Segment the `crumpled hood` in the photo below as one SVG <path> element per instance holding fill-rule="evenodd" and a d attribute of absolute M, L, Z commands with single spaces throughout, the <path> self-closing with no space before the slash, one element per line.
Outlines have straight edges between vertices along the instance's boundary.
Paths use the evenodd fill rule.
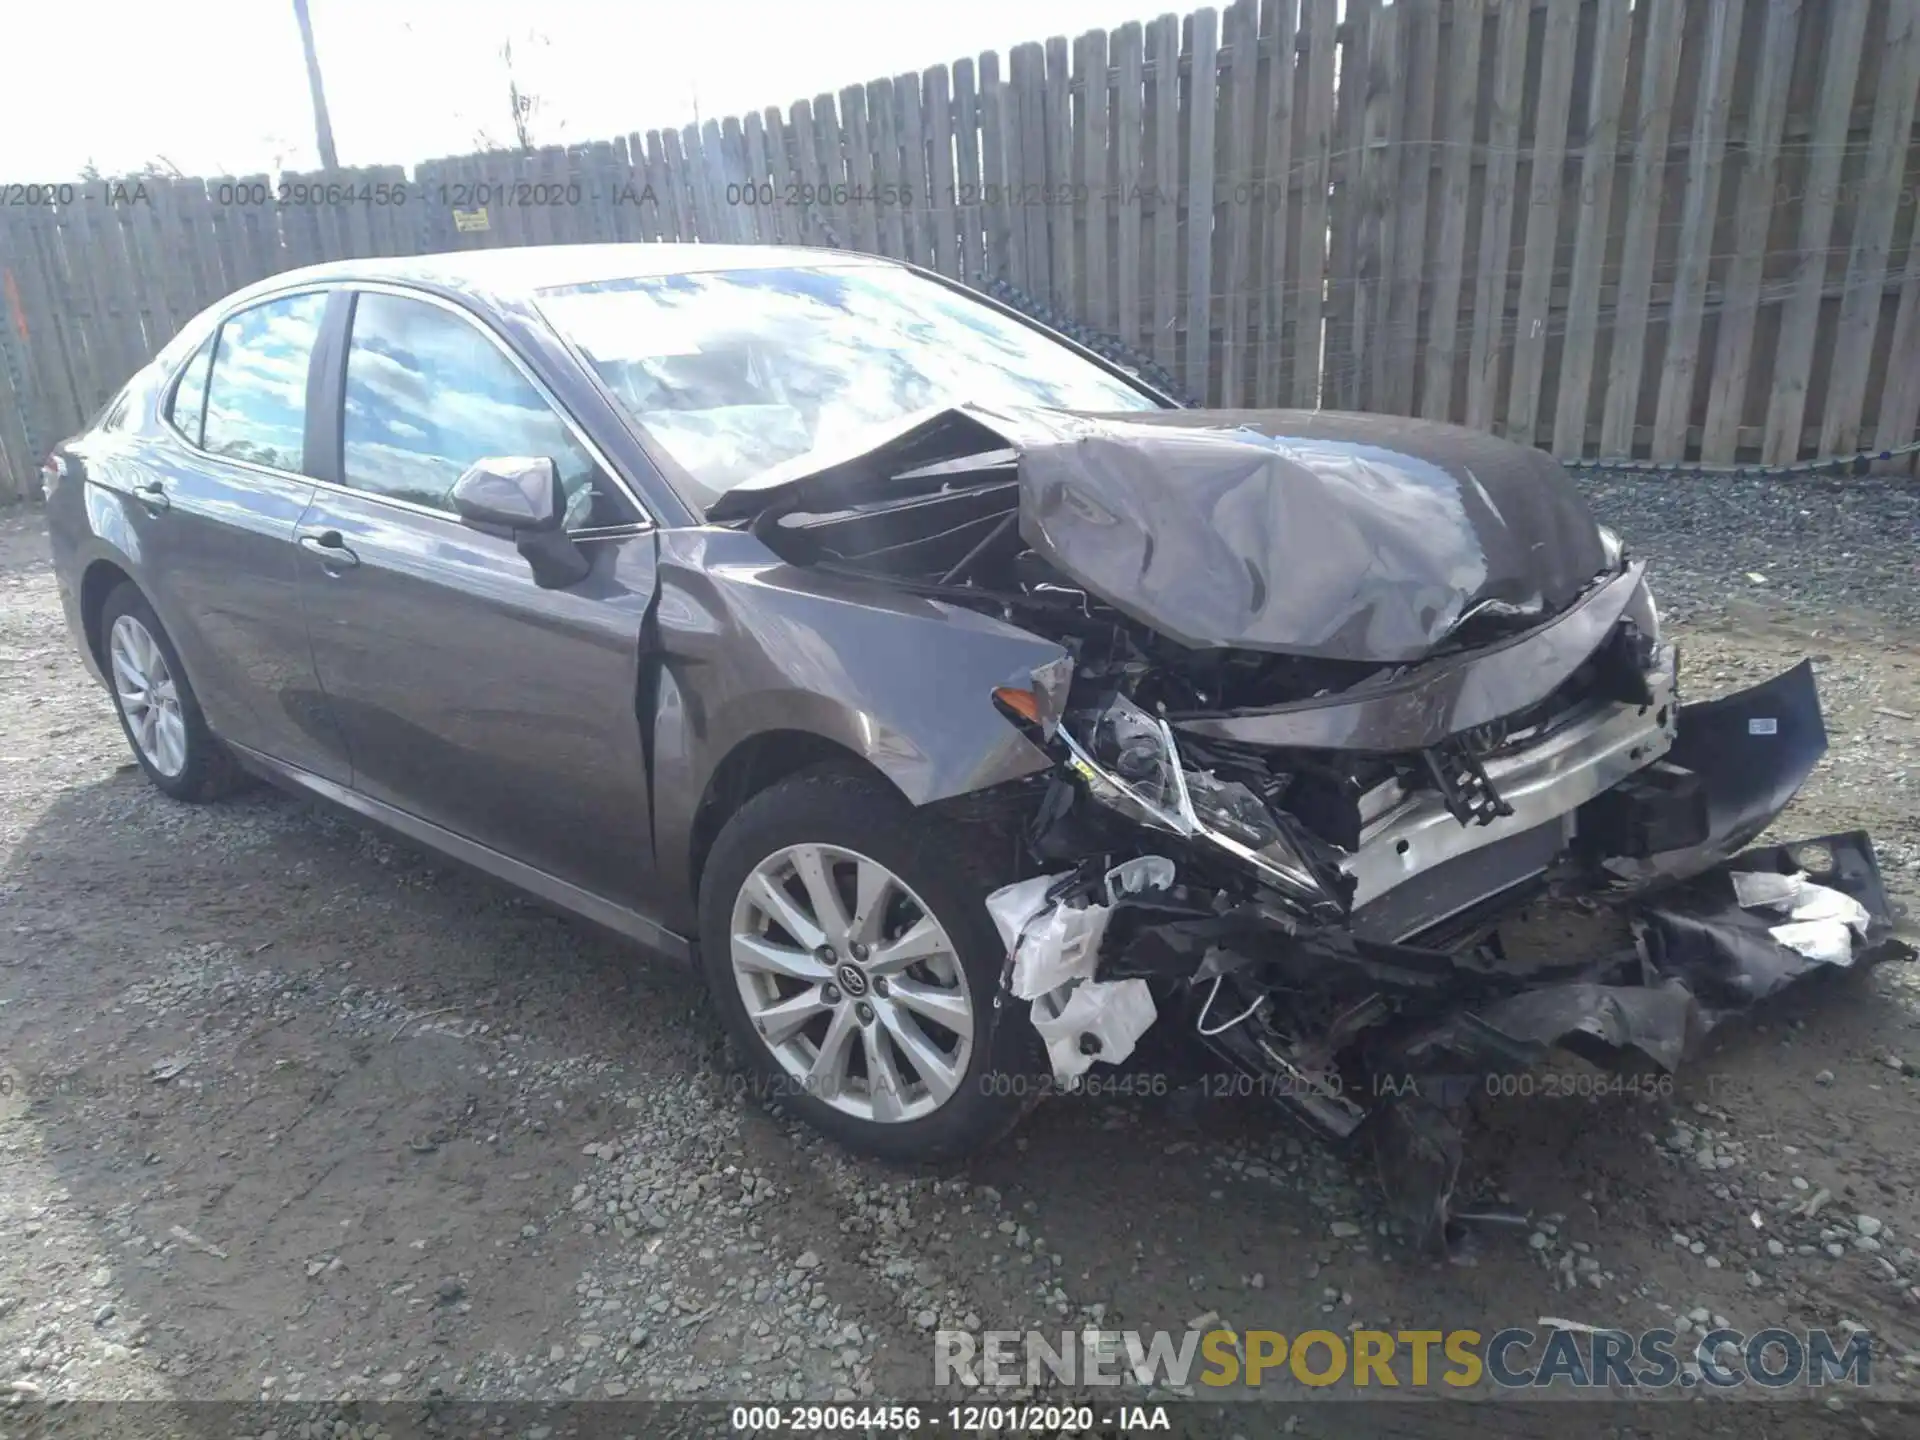
<path fill-rule="evenodd" d="M 1396 417 L 1325 412 L 1176 410 L 1100 416 L 1035 411 L 989 419 L 1019 450 L 1022 537 L 1055 567 L 1142 623 L 1192 648 L 1231 647 L 1382 664 L 1423 658 L 1478 607 L 1497 606 L 1541 619 L 1569 605 L 1607 564 L 1596 521 L 1564 470 L 1546 453 L 1459 427 Z"/>
<path fill-rule="evenodd" d="M 1477 608 L 1502 608 L 1521 622 L 1543 621 L 1580 595 L 1607 564 L 1596 521 L 1564 470 L 1545 453 L 1466 428 L 1389 416 L 1327 412 L 1168 410 L 1103 415 L 959 406 L 916 411 L 840 455 L 809 455 L 725 493 L 707 512 L 716 521 L 738 520 L 782 504 L 851 504 L 947 482 L 973 459 L 996 466 L 1017 455 L 1021 536 L 1054 568 L 1140 622 L 1189 647 L 1250 649 L 1380 664 L 1423 659 Z"/>

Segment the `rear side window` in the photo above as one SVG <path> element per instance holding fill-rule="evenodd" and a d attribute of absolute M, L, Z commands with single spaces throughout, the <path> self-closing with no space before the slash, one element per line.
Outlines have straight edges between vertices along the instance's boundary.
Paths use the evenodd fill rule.
<path fill-rule="evenodd" d="M 202 447 L 211 452 L 295 473 L 303 469 L 308 368 L 326 304 L 326 295 L 314 292 L 270 301 L 233 315 L 220 327 L 206 390 Z"/>
<path fill-rule="evenodd" d="M 612 521 L 594 513 L 614 503 L 593 460 L 540 392 L 474 323 L 435 304 L 368 291 L 356 297 L 346 369 L 343 439 L 343 482 L 355 489 L 451 512 L 450 490 L 463 472 L 477 460 L 501 455 L 553 458 L 568 498 L 568 528 Z"/>
<path fill-rule="evenodd" d="M 178 431 L 196 446 L 201 443 L 207 382 L 214 344 L 213 336 L 208 338 L 183 370 L 169 401 L 167 419 Z"/>

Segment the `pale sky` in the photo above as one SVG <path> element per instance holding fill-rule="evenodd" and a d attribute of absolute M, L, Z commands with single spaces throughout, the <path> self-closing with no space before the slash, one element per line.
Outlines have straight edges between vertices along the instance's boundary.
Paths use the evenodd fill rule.
<path fill-rule="evenodd" d="M 339 157 L 343 165 L 402 164 L 471 151 L 479 130 L 510 141 L 512 130 L 501 44 L 511 41 L 520 84 L 540 99 L 534 125 L 536 143 L 574 143 L 692 121 L 740 114 L 876 78 L 1059 34 L 1069 36 L 1191 6 L 1128 0 L 555 0 L 309 0 Z M 18 0 L 6 22 L 7 80 L 0 92 L 0 181 L 27 183 L 73 179 L 89 161 L 105 174 L 126 173 L 162 156 L 190 176 L 312 169 L 319 163 L 292 0 Z"/>

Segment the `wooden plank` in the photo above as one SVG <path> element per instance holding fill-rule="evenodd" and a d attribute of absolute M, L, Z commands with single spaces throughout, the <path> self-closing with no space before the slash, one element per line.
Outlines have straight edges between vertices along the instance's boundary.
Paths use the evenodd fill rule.
<path fill-rule="evenodd" d="M 1610 225 L 1612 193 L 1631 34 L 1632 12 L 1623 6 L 1600 5 L 1595 14 L 1592 74 L 1585 124 L 1580 143 L 1582 158 L 1575 246 L 1570 277 L 1566 337 L 1561 352 L 1552 441 L 1552 453 L 1563 458 L 1578 458 L 1584 446 L 1590 402 L 1595 347 L 1598 336 L 1599 303 Z M 1791 45 L 1785 54 L 1790 69 Z"/>
<path fill-rule="evenodd" d="M 1668 308 L 1667 344 L 1654 425 L 1652 459 L 1683 459 L 1693 407 L 1702 315 L 1713 243 L 1744 0 L 1710 0 L 1689 149 L 1688 172 L 1672 294 Z"/>
<path fill-rule="evenodd" d="M 1289 318 L 1288 251 L 1297 42 L 1298 0 L 1265 0 L 1265 19 L 1260 40 L 1261 64 L 1267 76 L 1265 116 L 1261 128 L 1259 171 L 1256 189 L 1262 209 L 1261 253 L 1255 262 L 1260 305 L 1258 348 L 1251 403 L 1259 408 L 1281 404 L 1285 381 L 1284 331 Z"/>
<path fill-rule="evenodd" d="M 1493 90 L 1489 98 L 1489 157 L 1485 171 L 1466 388 L 1466 424 L 1477 429 L 1492 429 L 1495 414 L 1511 258 L 1516 166 L 1527 52 L 1528 5 L 1504 3 L 1499 10 Z"/>
<path fill-rule="evenodd" d="M 845 140 L 835 98 L 832 94 L 822 93 L 814 98 L 813 113 L 817 134 L 817 156 L 821 171 L 822 190 L 816 197 L 820 223 L 830 227 L 830 238 L 835 248 L 854 248 L 853 228 L 848 207 L 841 198 L 846 181 Z"/>
<path fill-rule="evenodd" d="M 88 408 L 99 405 L 145 362 L 146 351 L 133 310 L 130 281 L 126 278 L 118 217 L 91 197 L 72 207 L 71 218 L 84 224 L 82 246 L 69 250 L 69 261 L 84 271 L 84 289 L 93 308 L 93 334 L 97 337 L 95 391 Z"/>
<path fill-rule="evenodd" d="M 985 211 L 982 194 L 981 151 L 982 103 L 975 79 L 974 61 L 964 57 L 953 64 L 954 123 L 954 223 L 959 233 L 958 274 L 970 284 L 980 281 L 986 261 L 985 240 Z"/>
<path fill-rule="evenodd" d="M 1046 150 L 1044 104 L 1044 51 L 1038 43 L 1031 42 L 1015 47 L 1009 58 L 1017 127 L 1008 152 L 1012 215 L 1023 254 L 1018 281 L 1028 292 L 1042 299 L 1053 294 L 1052 267 L 1046 212 L 1040 203 L 1046 192 Z"/>
<path fill-rule="evenodd" d="M 818 194 L 821 182 L 812 109 L 809 101 L 803 99 L 793 102 L 789 109 L 788 142 L 792 173 L 791 178 L 794 207 L 786 219 L 786 231 L 796 243 L 815 246 L 831 243 L 819 224 Z"/>
<path fill-rule="evenodd" d="M 933 265 L 933 241 L 931 231 L 931 201 L 924 117 L 925 100 L 918 72 L 906 72 L 894 79 L 901 164 L 901 190 L 895 206 L 902 220 L 906 254 L 916 265 Z"/>
<path fill-rule="evenodd" d="M 1888 352 L 1893 361 L 1889 363 L 1872 448 L 1883 451 L 1912 443 L 1920 420 L 1920 344 L 1920 226 L 1909 239 L 1907 260 Z"/>
<path fill-rule="evenodd" d="M 899 126 L 896 110 L 896 86 L 891 78 L 883 77 L 870 82 L 866 90 L 869 133 L 874 155 L 873 184 L 865 202 L 873 211 L 878 222 L 879 246 L 882 253 L 898 258 L 909 259 L 901 200 L 902 177 Z"/>
<path fill-rule="evenodd" d="M 1828 262 L 1828 250 L 1846 153 L 1852 100 L 1862 60 L 1868 6 L 1839 5 L 1823 16 L 1824 62 L 1813 127 L 1807 142 L 1808 156 L 1788 299 L 1783 305 L 1762 447 L 1762 460 L 1768 464 L 1790 463 L 1799 458 L 1809 379 Z"/>
<path fill-rule="evenodd" d="M 616 148 L 616 163 L 624 162 L 626 167 L 620 201 L 616 208 L 616 226 L 621 240 L 637 242 L 657 240 L 660 234 L 661 195 L 645 145 L 644 137 L 638 132 L 630 132 Z"/>
<path fill-rule="evenodd" d="M 158 351 L 178 329 L 185 317 L 176 317 L 172 311 L 165 274 L 163 247 L 151 191 L 147 201 L 128 204 L 122 217 L 125 226 L 132 282 L 150 354 Z M 0 304 L 0 323 L 4 323 L 4 306 Z"/>
<path fill-rule="evenodd" d="M 1016 231 L 1009 189 L 1011 179 L 1010 144 L 1017 144 L 1017 125 L 1009 87 L 1000 80 L 998 55 L 988 51 L 979 57 L 984 255 L 983 275 L 1014 280 L 1024 275 L 1024 234 Z"/>
<path fill-rule="evenodd" d="M 1191 42 L 1186 91 L 1183 100 L 1188 135 L 1185 251 L 1186 255 L 1185 360 L 1183 382 L 1195 399 L 1213 400 L 1212 327 L 1213 295 L 1212 245 L 1215 190 L 1215 122 L 1217 101 L 1218 13 L 1205 6 L 1191 15 Z"/>
<path fill-rule="evenodd" d="M 782 190 L 773 181 L 762 117 L 757 112 L 749 112 L 740 120 L 740 134 L 744 166 L 740 195 L 752 239 L 757 243 L 771 244 L 780 242 L 777 216 Z"/>
<path fill-rule="evenodd" d="M 1581 0 L 1550 0 L 1543 40 L 1539 91 L 1534 113 L 1534 144 L 1526 217 L 1524 247 L 1507 414 L 1507 438 L 1533 445 L 1547 343 L 1548 309 L 1554 279 L 1577 37 Z"/>
<path fill-rule="evenodd" d="M 1873 121 L 1859 185 L 1861 196 L 1854 223 L 1821 424 L 1820 444 L 1823 455 L 1847 455 L 1859 449 L 1869 361 L 1882 310 L 1896 206 L 1901 202 L 1920 74 L 1920 0 L 1888 0 L 1887 26 L 1880 54 Z M 1920 365 L 1920 354 L 1893 352 L 1892 370 Z M 1913 194 L 1905 193 L 1906 204 L 1913 206 Z"/>
<path fill-rule="evenodd" d="M 1440 169 L 1439 218 L 1420 413 L 1431 420 L 1454 419 L 1454 377 L 1460 301 L 1470 203 L 1482 41 L 1486 0 L 1455 0 L 1446 68 L 1448 78 L 1445 105 L 1436 127 Z"/>
<path fill-rule="evenodd" d="M 1229 130 L 1225 137 L 1226 173 L 1220 179 L 1224 213 L 1222 349 L 1218 380 L 1221 403 L 1229 407 L 1249 404 L 1251 375 L 1255 364 L 1251 335 L 1254 294 L 1252 223 L 1256 202 L 1255 167 L 1259 11 L 1256 0 L 1235 0 L 1226 11 L 1224 31 L 1228 62 L 1223 110 Z"/>
<path fill-rule="evenodd" d="M 1359 276 L 1361 208 L 1364 200 L 1367 99 L 1370 73 L 1371 31 L 1380 0 L 1349 0 L 1340 34 L 1338 87 L 1334 112 L 1335 156 L 1328 222 L 1326 317 L 1323 344 L 1322 403 L 1334 408 L 1359 409 L 1361 404 L 1358 351 L 1364 348 L 1364 336 L 1356 332 L 1356 314 L 1363 306 Z"/>
<path fill-rule="evenodd" d="M 1736 251 L 1721 289 L 1715 349 L 1701 444 L 1701 460 L 1711 464 L 1726 464 L 1735 460 L 1739 427 L 1748 389 L 1755 323 L 1761 301 L 1770 213 L 1776 201 L 1781 134 L 1788 108 L 1802 0 L 1767 0 L 1764 29 L 1745 127 L 1745 162 L 1735 202 Z"/>
<path fill-rule="evenodd" d="M 880 249 L 880 232 L 872 195 L 875 186 L 874 149 L 869 133 L 868 92 L 867 87 L 852 85 L 841 91 L 841 114 L 843 122 L 843 145 L 846 167 L 846 213 L 851 233 L 848 242 L 854 249 L 877 254 Z"/>
<path fill-rule="evenodd" d="M 1382 376 L 1375 403 L 1390 414 L 1414 414 L 1431 172 L 1434 163 L 1433 140 L 1440 51 L 1440 0 L 1402 0 L 1399 81 L 1406 91 L 1397 147 L 1398 186 L 1393 217 L 1390 283 L 1384 340 L 1378 353 Z"/>
<path fill-rule="evenodd" d="M 1615 304 L 1616 315 L 1599 447 L 1603 457 L 1625 457 L 1631 453 L 1639 406 L 1649 303 L 1657 243 L 1671 112 L 1680 59 L 1684 0 L 1649 0 L 1644 64 L 1637 101 L 1633 157 Z"/>
<path fill-rule="evenodd" d="M 1297 149 L 1302 169 L 1300 221 L 1297 237 L 1297 281 L 1293 289 L 1295 316 L 1291 348 L 1292 404 L 1309 409 L 1321 404 L 1325 337 L 1323 324 L 1335 93 L 1335 65 L 1337 49 L 1337 0 L 1303 0 L 1302 18 L 1307 42 L 1304 93 L 1300 100 L 1301 128 Z"/>
<path fill-rule="evenodd" d="M 1353 92 L 1363 105 L 1360 151 L 1348 173 L 1357 175 L 1357 200 L 1350 212 L 1353 229 L 1348 251 L 1351 301 L 1347 356 L 1349 390 L 1343 404 L 1368 410 L 1384 409 L 1384 352 L 1392 338 L 1388 329 L 1388 283 L 1393 264 L 1393 207 L 1396 159 L 1400 138 L 1401 21 L 1408 15 L 1405 3 L 1376 9 L 1368 19 L 1358 87 Z"/>
<path fill-rule="evenodd" d="M 1146 321 L 1141 302 L 1143 273 L 1141 184 L 1144 131 L 1144 53 L 1142 29 L 1138 22 L 1130 22 L 1112 33 L 1111 48 L 1117 74 L 1113 120 L 1115 244 L 1114 261 L 1116 304 L 1115 334 L 1127 345 L 1139 346 Z"/>
<path fill-rule="evenodd" d="M 1090 30 L 1083 38 L 1086 81 L 1081 99 L 1083 119 L 1081 161 L 1085 219 L 1082 246 L 1086 320 L 1095 327 L 1110 333 L 1115 329 L 1115 306 L 1112 289 L 1110 214 L 1111 185 L 1109 159 L 1109 68 L 1108 37 L 1104 30 Z"/>
<path fill-rule="evenodd" d="M 48 212 L 48 224 L 42 233 L 56 289 L 62 301 L 61 316 L 75 343 L 69 347 L 69 364 L 74 380 L 74 395 L 78 413 L 72 424 L 90 413 L 111 386 L 117 365 L 114 355 L 115 343 L 106 323 L 105 303 L 96 283 L 98 243 L 94 235 L 89 201 Z"/>
<path fill-rule="evenodd" d="M 1149 107 L 1153 128 L 1153 267 L 1152 355 L 1157 364 L 1171 374 L 1176 371 L 1178 271 L 1178 198 L 1181 187 L 1178 110 L 1179 21 L 1174 15 L 1156 17 L 1148 32 L 1148 53 L 1151 69 Z"/>
<path fill-rule="evenodd" d="M 955 170 L 955 131 L 948 68 L 938 64 L 923 71 L 922 85 L 928 164 L 925 182 L 928 190 L 925 215 L 932 230 L 932 264 L 939 273 L 959 279 L 962 275 Z M 956 68 L 968 65 L 962 60 Z"/>
<path fill-rule="evenodd" d="M 43 446 L 71 432 L 85 415 L 85 394 L 90 386 L 82 334 L 63 322 L 76 308 L 60 272 L 54 216 L 40 208 L 15 213 L 16 236 L 22 243 L 14 258 L 20 264 L 21 296 L 29 321 L 28 351 L 38 383 L 35 428 Z"/>
<path fill-rule="evenodd" d="M 716 210 L 722 220 L 722 238 L 738 243 L 752 243 L 755 239 L 755 208 L 744 200 L 745 173 L 743 132 L 739 118 L 729 116 L 718 121 L 708 120 L 702 127 L 703 146 L 708 149 L 709 173 Z"/>
<path fill-rule="evenodd" d="M 660 237 L 663 241 L 678 241 L 681 237 L 682 219 L 678 160 L 672 152 L 677 152 L 677 137 L 672 130 L 661 131 L 651 130 L 646 135 L 645 143 L 650 181 L 655 187 L 659 209 Z"/>
<path fill-rule="evenodd" d="M 691 162 L 684 148 L 685 131 L 668 130 L 663 132 L 663 157 L 671 185 L 676 241 L 688 242 L 699 239 L 699 218 L 691 175 Z"/>
<path fill-rule="evenodd" d="M 1071 73 L 1068 41 L 1062 36 L 1048 37 L 1045 46 L 1046 73 L 1043 100 L 1046 170 L 1040 202 L 1032 213 L 1046 229 L 1050 268 L 1050 282 L 1047 293 L 1054 304 L 1071 314 L 1078 308 L 1077 291 L 1078 259 L 1076 252 L 1072 204 L 1073 154 L 1070 108 Z"/>

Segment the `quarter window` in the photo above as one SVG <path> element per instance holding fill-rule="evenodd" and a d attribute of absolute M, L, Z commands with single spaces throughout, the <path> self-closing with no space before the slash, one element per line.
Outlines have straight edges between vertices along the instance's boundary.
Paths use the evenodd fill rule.
<path fill-rule="evenodd" d="M 168 419 L 177 430 L 195 445 L 200 445 L 208 377 L 215 338 L 209 337 L 182 371 L 169 402 Z"/>
<path fill-rule="evenodd" d="M 228 318 L 219 331 L 206 392 L 203 448 L 214 453 L 291 472 L 303 470 L 308 367 L 327 301 L 323 293 L 311 293 L 267 301 Z"/>
<path fill-rule="evenodd" d="M 342 476 L 349 487 L 451 512 L 451 487 L 474 462 L 486 457 L 527 456 L 553 458 L 567 497 L 567 525 L 571 529 L 628 518 L 607 513 L 617 505 L 593 459 L 535 387 L 475 324 L 434 304 L 370 291 L 356 298 L 346 369 Z"/>

